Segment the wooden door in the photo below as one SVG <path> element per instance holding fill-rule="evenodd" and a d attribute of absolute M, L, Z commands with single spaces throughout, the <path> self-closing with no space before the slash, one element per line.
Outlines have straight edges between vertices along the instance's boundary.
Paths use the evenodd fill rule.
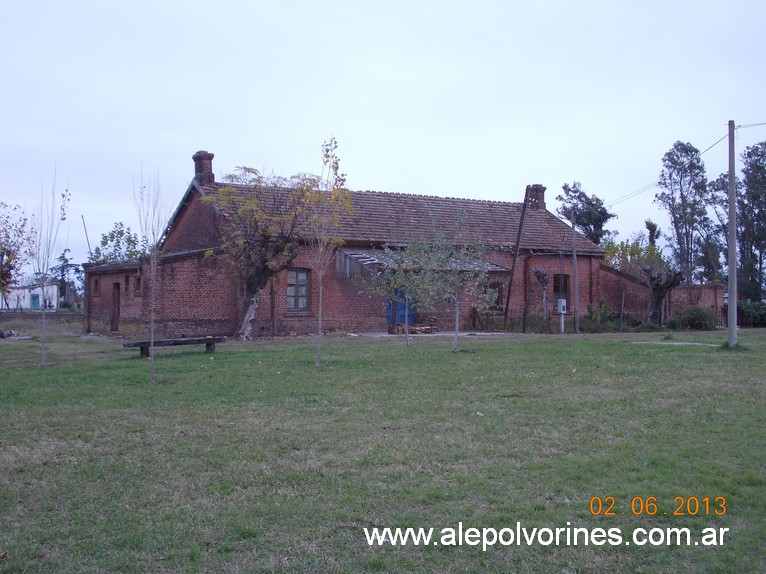
<path fill-rule="evenodd" d="M 120 307 L 120 283 L 113 283 L 112 303 L 111 324 L 111 331 L 119 331 Z"/>

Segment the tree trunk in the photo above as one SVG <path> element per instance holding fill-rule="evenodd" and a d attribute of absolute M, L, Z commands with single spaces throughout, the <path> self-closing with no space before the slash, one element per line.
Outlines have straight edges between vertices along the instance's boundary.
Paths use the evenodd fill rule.
<path fill-rule="evenodd" d="M 41 309 L 42 309 L 41 320 L 41 357 L 40 364 L 44 366 L 47 360 L 46 345 L 46 322 L 47 324 L 46 311 L 47 302 L 46 300 L 45 293 L 46 293 L 44 284 L 43 283 L 42 293 L 43 303 Z"/>
<path fill-rule="evenodd" d="M 404 302 L 405 310 L 404 308 L 405 322 L 405 345 L 410 347 L 411 340 L 410 342 L 409 321 L 409 297 L 404 294 Z M 398 298 L 397 303 L 398 305 Z"/>
<path fill-rule="evenodd" d="M 458 352 L 459 321 L 460 315 L 460 286 L 458 285 L 455 292 L 455 323 L 452 350 L 453 354 Z"/>
<path fill-rule="evenodd" d="M 659 326 L 662 324 L 663 314 L 662 316 L 663 304 L 668 293 L 681 284 L 684 278 L 683 272 L 668 270 L 659 271 L 648 268 L 644 268 L 647 279 L 647 283 L 651 290 L 646 319 L 647 323 Z"/>
<path fill-rule="evenodd" d="M 156 374 L 154 358 L 154 344 L 156 337 L 156 304 L 157 290 L 156 286 L 158 262 L 159 255 L 156 251 L 156 248 L 153 248 L 150 258 L 150 330 L 149 360 L 150 368 L 150 381 L 152 384 L 156 383 Z"/>
<path fill-rule="evenodd" d="M 318 274 L 319 278 L 319 290 L 318 294 L 319 298 L 318 305 L 318 325 L 316 343 L 316 348 L 315 367 L 321 367 L 321 345 L 323 333 L 323 271 L 320 269 Z"/>
<path fill-rule="evenodd" d="M 624 312 L 625 304 L 625 290 L 624 288 L 622 292 L 621 303 L 620 311 L 619 332 L 622 333 L 623 331 Z"/>
<path fill-rule="evenodd" d="M 245 310 L 242 317 L 238 334 L 240 340 L 252 340 L 253 323 L 259 302 L 260 295 L 260 291 L 259 291 L 249 296 Z"/>
<path fill-rule="evenodd" d="M 668 291 L 664 290 L 655 290 L 653 289 L 650 294 L 650 298 L 647 313 L 646 321 L 650 324 L 659 326 L 662 322 L 662 307 Z"/>

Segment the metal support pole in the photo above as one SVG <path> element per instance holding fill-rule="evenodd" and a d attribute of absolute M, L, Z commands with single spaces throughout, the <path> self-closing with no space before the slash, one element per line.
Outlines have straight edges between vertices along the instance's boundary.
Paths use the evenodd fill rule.
<path fill-rule="evenodd" d="M 728 125 L 729 153 L 729 216 L 728 229 L 729 233 L 728 244 L 728 269 L 729 273 L 728 288 L 728 346 L 731 348 L 737 345 L 737 266 L 736 239 L 736 201 L 735 148 L 734 138 L 735 134 L 734 120 L 729 120 Z"/>
<path fill-rule="evenodd" d="M 572 223 L 572 253 L 573 271 L 574 293 L 573 304 L 574 326 L 574 333 L 579 335 L 579 286 L 577 260 L 575 220 L 575 212 L 573 208 L 571 213 Z"/>

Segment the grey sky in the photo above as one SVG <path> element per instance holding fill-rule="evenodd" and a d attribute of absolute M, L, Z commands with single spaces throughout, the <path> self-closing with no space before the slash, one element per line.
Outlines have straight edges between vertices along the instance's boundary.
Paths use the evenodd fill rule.
<path fill-rule="evenodd" d="M 0 77 L 4 78 L 0 98 L 0 201 L 33 207 L 42 187 L 49 190 L 55 168 L 58 186 L 71 191 L 70 216 L 61 238 L 80 262 L 88 258 L 81 218 L 85 217 L 92 244 L 118 220 L 137 228 L 132 194 L 140 179 L 158 181 L 167 203 L 176 206 L 193 175 L 192 153 L 202 148 L 214 153 L 217 177 L 243 164 L 282 175 L 321 171 L 320 144 L 334 134 L 350 188 L 515 201 L 521 200 L 526 184 L 543 183 L 551 210 L 563 183 L 577 181 L 608 204 L 657 180 L 662 156 L 676 140 L 689 141 L 702 151 L 726 134 L 727 119 L 744 124 L 766 122 L 764 58 L 766 54 L 766 2 L 736 0 L 563 2 L 459 1 L 186 1 L 136 0 L 126 2 L 44 1 L 6 3 L 0 23 Z M 655 190 L 613 206 L 619 217 L 611 226 L 627 239 L 650 216 L 667 229 L 667 220 L 652 203 Z M 703 156 L 710 179 L 728 169 L 725 140 Z M 737 150 L 766 139 L 766 127 L 738 130 Z"/>

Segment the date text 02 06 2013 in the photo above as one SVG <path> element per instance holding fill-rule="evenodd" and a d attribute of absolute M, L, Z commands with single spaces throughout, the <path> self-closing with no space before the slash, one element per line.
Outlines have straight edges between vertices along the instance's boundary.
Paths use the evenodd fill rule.
<path fill-rule="evenodd" d="M 658 502 L 657 497 L 651 496 L 635 496 L 630 499 L 629 508 L 623 510 L 614 496 L 594 496 L 590 499 L 589 508 L 592 515 L 613 516 L 630 513 L 637 516 L 643 515 L 647 516 L 662 515 L 684 516 L 711 515 L 722 516 L 727 513 L 727 502 L 725 497 L 721 496 L 714 497 L 680 496 L 673 497 L 673 503 L 664 510 Z"/>

